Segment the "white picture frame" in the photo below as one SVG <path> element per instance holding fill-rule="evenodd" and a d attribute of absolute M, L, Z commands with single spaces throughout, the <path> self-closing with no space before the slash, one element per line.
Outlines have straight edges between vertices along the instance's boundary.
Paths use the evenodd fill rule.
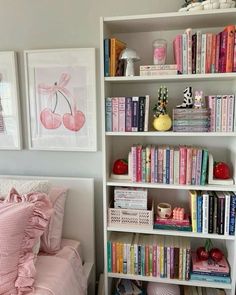
<path fill-rule="evenodd" d="M 73 151 L 97 151 L 97 133 L 96 110 L 96 77 L 95 54 L 95 48 L 72 48 L 70 49 L 28 50 L 24 52 L 27 101 L 28 143 L 31 150 Z"/>
<path fill-rule="evenodd" d="M 18 81 L 17 58 L 15 51 L 0 51 L 0 150 L 21 150 L 22 148 L 21 124 L 20 107 L 19 94 Z"/>

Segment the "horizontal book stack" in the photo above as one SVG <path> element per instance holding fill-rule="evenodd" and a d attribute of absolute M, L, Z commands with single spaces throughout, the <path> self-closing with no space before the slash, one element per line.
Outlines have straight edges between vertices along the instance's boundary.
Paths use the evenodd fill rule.
<path fill-rule="evenodd" d="M 184 33 L 176 36 L 173 42 L 174 53 L 175 61 L 179 74 L 196 74 L 215 73 L 236 72 L 236 61 L 234 56 L 236 56 L 235 25 L 226 26 L 223 31 L 216 34 L 212 33 L 202 33 L 201 31 L 193 32 L 191 28 L 187 29 Z"/>
<path fill-rule="evenodd" d="M 106 126 L 106 132 L 137 132 L 148 131 L 149 115 L 149 104 L 150 102 L 149 95 L 144 96 L 136 97 L 110 97 L 106 98 L 105 102 Z"/>
<path fill-rule="evenodd" d="M 236 110 L 235 97 L 232 93 L 231 95 L 210 95 L 206 97 L 206 103 L 207 107 L 211 110 L 210 119 L 210 131 L 213 132 L 236 132 Z"/>
<path fill-rule="evenodd" d="M 170 65 L 144 65 L 140 66 L 140 76 L 149 76 L 166 75 L 177 75 L 178 71 L 177 70 L 177 66 L 176 64 L 172 64 Z"/>
<path fill-rule="evenodd" d="M 107 244 L 108 272 L 157 277 L 173 279 L 186 280 L 190 280 L 190 267 L 191 257 L 190 240 L 186 238 L 172 237 L 167 237 L 156 235 L 150 235 L 127 233 L 114 233 L 113 231 Z"/>
<path fill-rule="evenodd" d="M 184 286 L 184 288 L 183 295 L 224 295 L 226 294 L 225 291 L 221 289 L 211 288 L 191 286 Z"/>
<path fill-rule="evenodd" d="M 123 61 L 118 59 L 122 50 L 126 48 L 126 43 L 123 42 L 116 38 L 107 38 L 105 39 L 104 40 L 104 75 L 105 77 L 114 76 L 123 76 L 124 66 Z"/>
<path fill-rule="evenodd" d="M 133 188 L 119 187 L 115 187 L 114 192 L 114 208 L 128 209 L 147 210 L 148 197 L 148 193 L 147 189 L 143 188 Z"/>
<path fill-rule="evenodd" d="M 180 146 L 176 147 L 170 146 L 159 146 L 149 145 L 145 146 L 139 145 L 135 145 L 131 147 L 131 151 L 129 154 L 129 173 L 132 181 L 135 182 L 161 183 L 165 184 L 198 185 L 205 185 L 207 178 L 208 156 L 208 150 L 203 148 L 188 146 Z"/>
<path fill-rule="evenodd" d="M 205 108 L 197 109 L 188 109 L 176 108 L 174 109 L 173 110 L 173 131 L 176 132 L 207 132 L 209 131 L 210 123 L 210 110 Z"/>
<path fill-rule="evenodd" d="M 191 216 L 192 224 L 192 231 L 207 234 L 231 235 L 235 235 L 235 223 L 236 201 L 236 195 L 232 192 L 227 192 L 197 191 L 189 191 L 189 199 Z"/>
<path fill-rule="evenodd" d="M 216 262 L 210 259 L 205 261 L 199 260 L 196 253 L 194 251 L 191 256 L 192 258 L 192 264 L 191 279 L 193 280 L 222 283 L 226 283 L 230 284 L 231 283 L 230 274 L 230 270 L 229 265 L 225 257 L 221 258 L 220 262 Z"/>
<path fill-rule="evenodd" d="M 168 218 L 160 218 L 158 215 L 156 218 L 153 227 L 153 229 L 162 230 L 168 230 L 187 231 L 192 231 L 192 228 L 189 216 L 185 214 L 184 218 L 183 220 L 179 220 L 172 218 L 174 217 Z"/>

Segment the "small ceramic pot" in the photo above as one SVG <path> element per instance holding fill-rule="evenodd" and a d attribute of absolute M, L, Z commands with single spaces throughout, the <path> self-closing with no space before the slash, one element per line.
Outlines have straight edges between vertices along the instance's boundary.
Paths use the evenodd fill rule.
<path fill-rule="evenodd" d="M 160 131 L 167 131 L 171 128 L 172 124 L 172 121 L 169 115 L 168 114 L 162 115 L 163 114 L 159 115 L 156 119 L 155 117 L 153 121 L 153 126 L 155 130 Z"/>
<path fill-rule="evenodd" d="M 160 218 L 164 218 L 165 219 L 170 218 L 170 217 L 172 213 L 171 205 L 167 203 L 159 203 L 157 206 L 157 213 Z"/>

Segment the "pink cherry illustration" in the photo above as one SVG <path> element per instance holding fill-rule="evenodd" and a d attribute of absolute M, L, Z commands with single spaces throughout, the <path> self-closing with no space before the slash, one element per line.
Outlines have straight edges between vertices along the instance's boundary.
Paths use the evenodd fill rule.
<path fill-rule="evenodd" d="M 46 129 L 56 129 L 60 127 L 62 123 L 61 116 L 59 114 L 52 112 L 52 110 L 48 108 L 45 108 L 40 114 L 40 118 L 41 122 Z"/>
<path fill-rule="evenodd" d="M 64 114 L 63 117 L 63 123 L 66 128 L 72 131 L 79 131 L 83 126 L 85 122 L 85 117 L 84 113 L 80 111 L 76 111 L 76 112 L 72 114 L 68 113 Z"/>

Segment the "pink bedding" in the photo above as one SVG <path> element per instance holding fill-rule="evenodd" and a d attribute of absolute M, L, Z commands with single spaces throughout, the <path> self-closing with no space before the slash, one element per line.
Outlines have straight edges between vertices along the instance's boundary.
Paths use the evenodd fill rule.
<path fill-rule="evenodd" d="M 31 295 L 86 295 L 87 284 L 86 279 L 83 273 L 81 259 L 76 248 L 78 249 L 79 245 L 77 241 L 77 245 L 76 243 L 69 242 L 56 254 L 52 256 L 40 255 L 38 256 L 36 264 L 36 278 L 34 286 L 35 290 Z"/>

